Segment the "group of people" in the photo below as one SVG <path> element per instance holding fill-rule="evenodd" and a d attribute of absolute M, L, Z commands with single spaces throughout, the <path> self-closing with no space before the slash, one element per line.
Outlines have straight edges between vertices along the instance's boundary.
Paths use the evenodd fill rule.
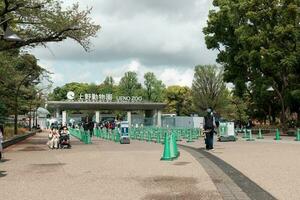
<path fill-rule="evenodd" d="M 116 127 L 116 123 L 113 121 L 108 121 L 100 123 L 99 128 L 101 129 L 105 128 L 107 130 L 114 130 Z"/>
<path fill-rule="evenodd" d="M 49 134 L 48 135 L 48 140 L 47 145 L 48 145 L 50 149 L 54 149 L 63 148 L 65 145 L 67 148 L 71 148 L 69 132 L 66 126 L 65 126 L 60 129 L 52 128 Z"/>

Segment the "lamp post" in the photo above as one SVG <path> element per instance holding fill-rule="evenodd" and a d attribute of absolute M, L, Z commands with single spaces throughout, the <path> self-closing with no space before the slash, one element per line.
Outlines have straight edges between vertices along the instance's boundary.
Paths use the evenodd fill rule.
<path fill-rule="evenodd" d="M 271 126 L 271 104 L 269 104 L 269 120 Z M 270 92 L 274 92 L 274 88 L 271 86 L 267 88 L 267 91 Z"/>
<path fill-rule="evenodd" d="M 3 39 L 7 41 L 14 42 L 23 42 L 24 40 L 15 33 L 8 27 L 7 28 L 1 27 L 2 25 L 3 24 L 9 21 L 10 19 L 11 21 L 11 18 L 7 18 L 9 19 L 6 19 L 1 22 L 0 23 L 0 33 L 1 39 Z"/>

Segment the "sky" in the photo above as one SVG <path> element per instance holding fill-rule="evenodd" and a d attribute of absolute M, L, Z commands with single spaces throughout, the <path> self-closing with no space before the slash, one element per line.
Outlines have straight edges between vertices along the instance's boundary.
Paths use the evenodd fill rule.
<path fill-rule="evenodd" d="M 191 86 L 194 72 L 194 66 L 201 64 L 216 64 L 215 60 L 217 53 L 206 48 L 204 37 L 202 30 L 206 25 L 207 18 L 209 10 L 213 8 L 212 4 L 212 0 L 65 0 L 63 5 L 67 6 L 78 1 L 82 9 L 89 7 L 93 7 L 91 17 L 95 23 L 101 25 L 101 30 L 97 33 L 97 37 L 92 39 L 91 52 L 85 52 L 81 46 L 74 41 L 68 40 L 58 43 L 49 44 L 47 48 L 41 47 L 34 48 L 32 52 L 39 60 L 39 64 L 52 73 L 53 87 L 60 86 L 66 83 L 73 82 L 102 83 L 106 76 L 112 76 L 117 84 L 126 71 L 135 71 L 138 75 L 139 81 L 143 84 L 143 77 L 146 72 L 152 72 L 167 86 L 174 85 Z"/>

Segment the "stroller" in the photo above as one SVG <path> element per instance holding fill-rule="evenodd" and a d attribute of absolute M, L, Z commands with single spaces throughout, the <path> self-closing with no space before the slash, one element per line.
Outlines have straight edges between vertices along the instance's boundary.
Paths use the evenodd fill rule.
<path fill-rule="evenodd" d="M 60 133 L 59 142 L 59 148 L 62 149 L 66 149 L 64 148 L 70 149 L 71 147 L 70 141 L 70 137 L 69 134 L 62 132 Z"/>

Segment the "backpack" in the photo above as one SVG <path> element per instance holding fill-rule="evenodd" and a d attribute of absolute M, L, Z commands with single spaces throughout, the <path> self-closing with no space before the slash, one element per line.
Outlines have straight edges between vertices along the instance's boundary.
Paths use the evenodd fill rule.
<path fill-rule="evenodd" d="M 213 129 L 214 128 L 213 121 L 213 116 L 209 115 L 211 116 L 205 116 L 205 124 L 204 129 Z"/>

